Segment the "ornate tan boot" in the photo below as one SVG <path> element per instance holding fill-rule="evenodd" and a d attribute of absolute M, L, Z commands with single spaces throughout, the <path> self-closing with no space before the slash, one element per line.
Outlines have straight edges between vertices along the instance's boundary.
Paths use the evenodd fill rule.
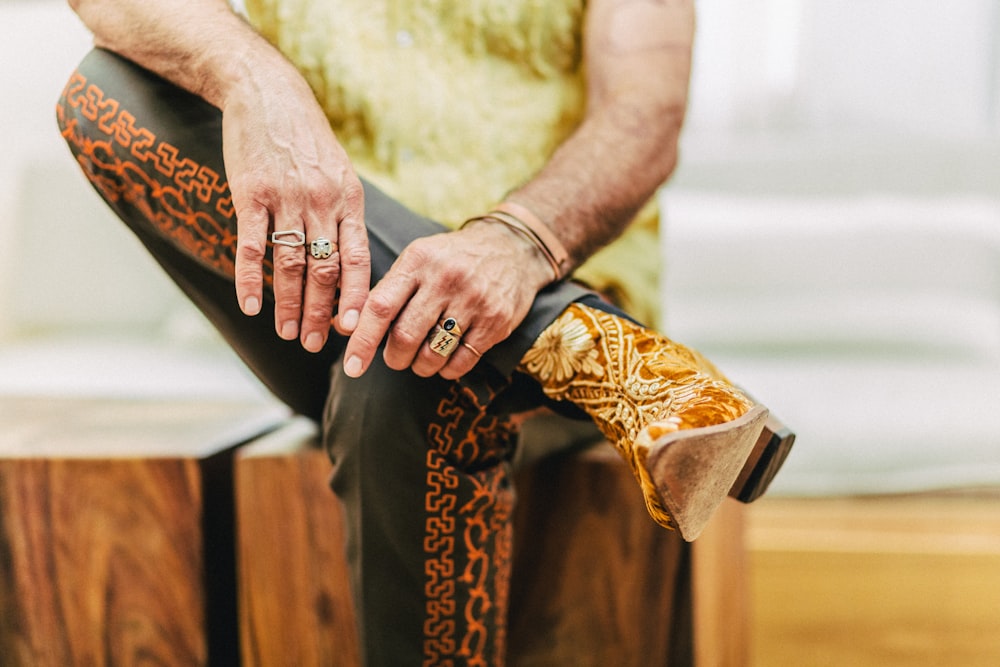
<path fill-rule="evenodd" d="M 757 442 L 768 443 L 762 434 L 769 412 L 734 387 L 700 354 L 623 318 L 580 304 L 572 304 L 553 324 L 546 328 L 522 359 L 519 369 L 537 380 L 548 398 L 571 402 L 586 411 L 634 471 L 651 517 L 665 527 L 678 530 L 685 540 L 694 540 L 741 477 L 747 479 L 760 465 Z"/>

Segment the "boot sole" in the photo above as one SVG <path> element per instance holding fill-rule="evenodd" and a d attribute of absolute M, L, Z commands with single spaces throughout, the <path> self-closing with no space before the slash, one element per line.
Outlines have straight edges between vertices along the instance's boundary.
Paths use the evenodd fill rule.
<path fill-rule="evenodd" d="M 670 513 L 682 538 L 690 542 L 697 538 L 748 466 L 755 472 L 765 458 L 766 446 L 751 464 L 750 460 L 758 448 L 769 414 L 765 406 L 757 405 L 741 417 L 727 423 L 701 428 L 671 432 L 654 439 L 650 436 L 648 428 L 637 438 L 636 446 L 646 450 L 642 465 L 655 486 L 663 507 Z"/>

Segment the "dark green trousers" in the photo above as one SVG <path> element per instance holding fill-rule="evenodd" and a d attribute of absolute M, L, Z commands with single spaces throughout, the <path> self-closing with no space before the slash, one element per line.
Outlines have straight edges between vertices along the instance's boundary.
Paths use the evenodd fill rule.
<path fill-rule="evenodd" d="M 61 132 L 92 185 L 262 381 L 291 408 L 318 421 L 336 468 L 331 485 L 346 506 L 353 588 L 367 664 L 391 666 L 425 664 L 503 664 L 514 498 L 510 474 L 519 434 L 508 414 L 538 405 L 542 399 L 534 385 L 513 370 L 538 334 L 570 303 L 579 299 L 610 310 L 596 295 L 567 281 L 540 293 L 526 321 L 506 341 L 490 350 L 473 372 L 457 382 L 389 370 L 378 359 L 361 379 L 350 379 L 339 370 L 345 340 L 334 333 L 323 351 L 315 355 L 277 337 L 272 323 L 273 295 L 266 291 L 261 317 L 246 317 L 238 310 L 233 283 L 237 228 L 221 155 L 221 113 L 214 107 L 110 52 L 94 49 L 68 81 L 57 110 Z M 366 183 L 366 213 L 375 282 L 414 238 L 443 231 L 443 226 L 414 214 Z M 546 436 L 549 447 L 561 447 L 581 435 L 566 419 L 575 438 Z"/>

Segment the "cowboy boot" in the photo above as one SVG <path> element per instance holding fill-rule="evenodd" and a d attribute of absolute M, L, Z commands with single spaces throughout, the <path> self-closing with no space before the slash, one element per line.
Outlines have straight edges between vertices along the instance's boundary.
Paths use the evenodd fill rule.
<path fill-rule="evenodd" d="M 522 359 L 518 369 L 535 379 L 550 399 L 570 402 L 586 412 L 630 466 L 639 483 L 649 515 L 660 525 L 677 530 L 687 542 L 696 539 L 726 495 L 749 496 L 737 483 L 762 485 L 761 470 L 770 469 L 764 487 L 776 471 L 773 438 L 764 429 L 769 412 L 732 385 L 700 354 L 624 318 L 575 302 L 553 323 L 545 329 Z"/>

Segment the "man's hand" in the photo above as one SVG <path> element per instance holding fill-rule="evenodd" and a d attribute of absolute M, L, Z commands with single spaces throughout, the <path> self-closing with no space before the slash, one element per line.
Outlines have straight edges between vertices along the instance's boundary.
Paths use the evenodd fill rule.
<path fill-rule="evenodd" d="M 538 291 L 552 279 L 551 269 L 537 249 L 524 239 L 500 224 L 481 222 L 462 230 L 418 239 L 405 249 L 390 270 L 372 290 L 360 316 L 360 321 L 349 341 L 345 353 L 345 373 L 357 378 L 368 368 L 381 342 L 387 335 L 384 359 L 389 367 L 398 370 L 410 368 L 418 375 L 427 377 L 438 373 L 446 379 L 457 379 L 473 368 L 482 353 L 509 336 L 525 317 Z M 454 318 L 462 332 L 460 343 L 454 353 L 445 358 L 432 350 L 426 341 L 441 318 Z"/>
<path fill-rule="evenodd" d="M 114 51 L 208 101 L 223 111 L 223 138 L 225 166 L 237 216 L 236 293 L 243 312 L 253 315 L 261 309 L 263 289 L 262 265 L 269 233 L 277 230 L 304 233 L 305 246 L 275 246 L 274 254 L 275 326 L 282 339 L 300 339 L 307 350 L 318 351 L 327 339 L 338 286 L 340 297 L 336 327 L 343 334 L 352 332 L 368 292 L 370 264 L 364 220 L 362 186 L 305 80 L 281 54 L 232 11 L 226 0 L 69 0 L 94 36 L 96 45 Z M 326 259 L 315 259 L 308 253 L 308 244 L 317 239 L 328 239 L 336 250 Z"/>
<path fill-rule="evenodd" d="M 326 342 L 339 286 L 337 329 L 346 335 L 352 332 L 367 297 L 370 278 L 370 258 L 365 227 L 363 189 L 344 150 L 336 140 L 325 117 L 308 87 L 295 73 L 255 71 L 248 84 L 232 91 L 223 105 L 223 142 L 225 163 L 238 221 L 236 272 L 236 294 L 243 311 L 250 316 L 259 313 L 263 287 L 262 263 L 270 232 L 303 232 L 305 246 L 273 245 L 274 270 L 275 324 L 278 335 L 287 340 L 299 339 L 307 350 L 318 352 Z M 309 251 L 310 244 L 319 238 L 331 241 L 333 252 L 328 258 L 315 258 Z M 279 240 L 296 241 L 296 234 L 284 234 Z"/>

